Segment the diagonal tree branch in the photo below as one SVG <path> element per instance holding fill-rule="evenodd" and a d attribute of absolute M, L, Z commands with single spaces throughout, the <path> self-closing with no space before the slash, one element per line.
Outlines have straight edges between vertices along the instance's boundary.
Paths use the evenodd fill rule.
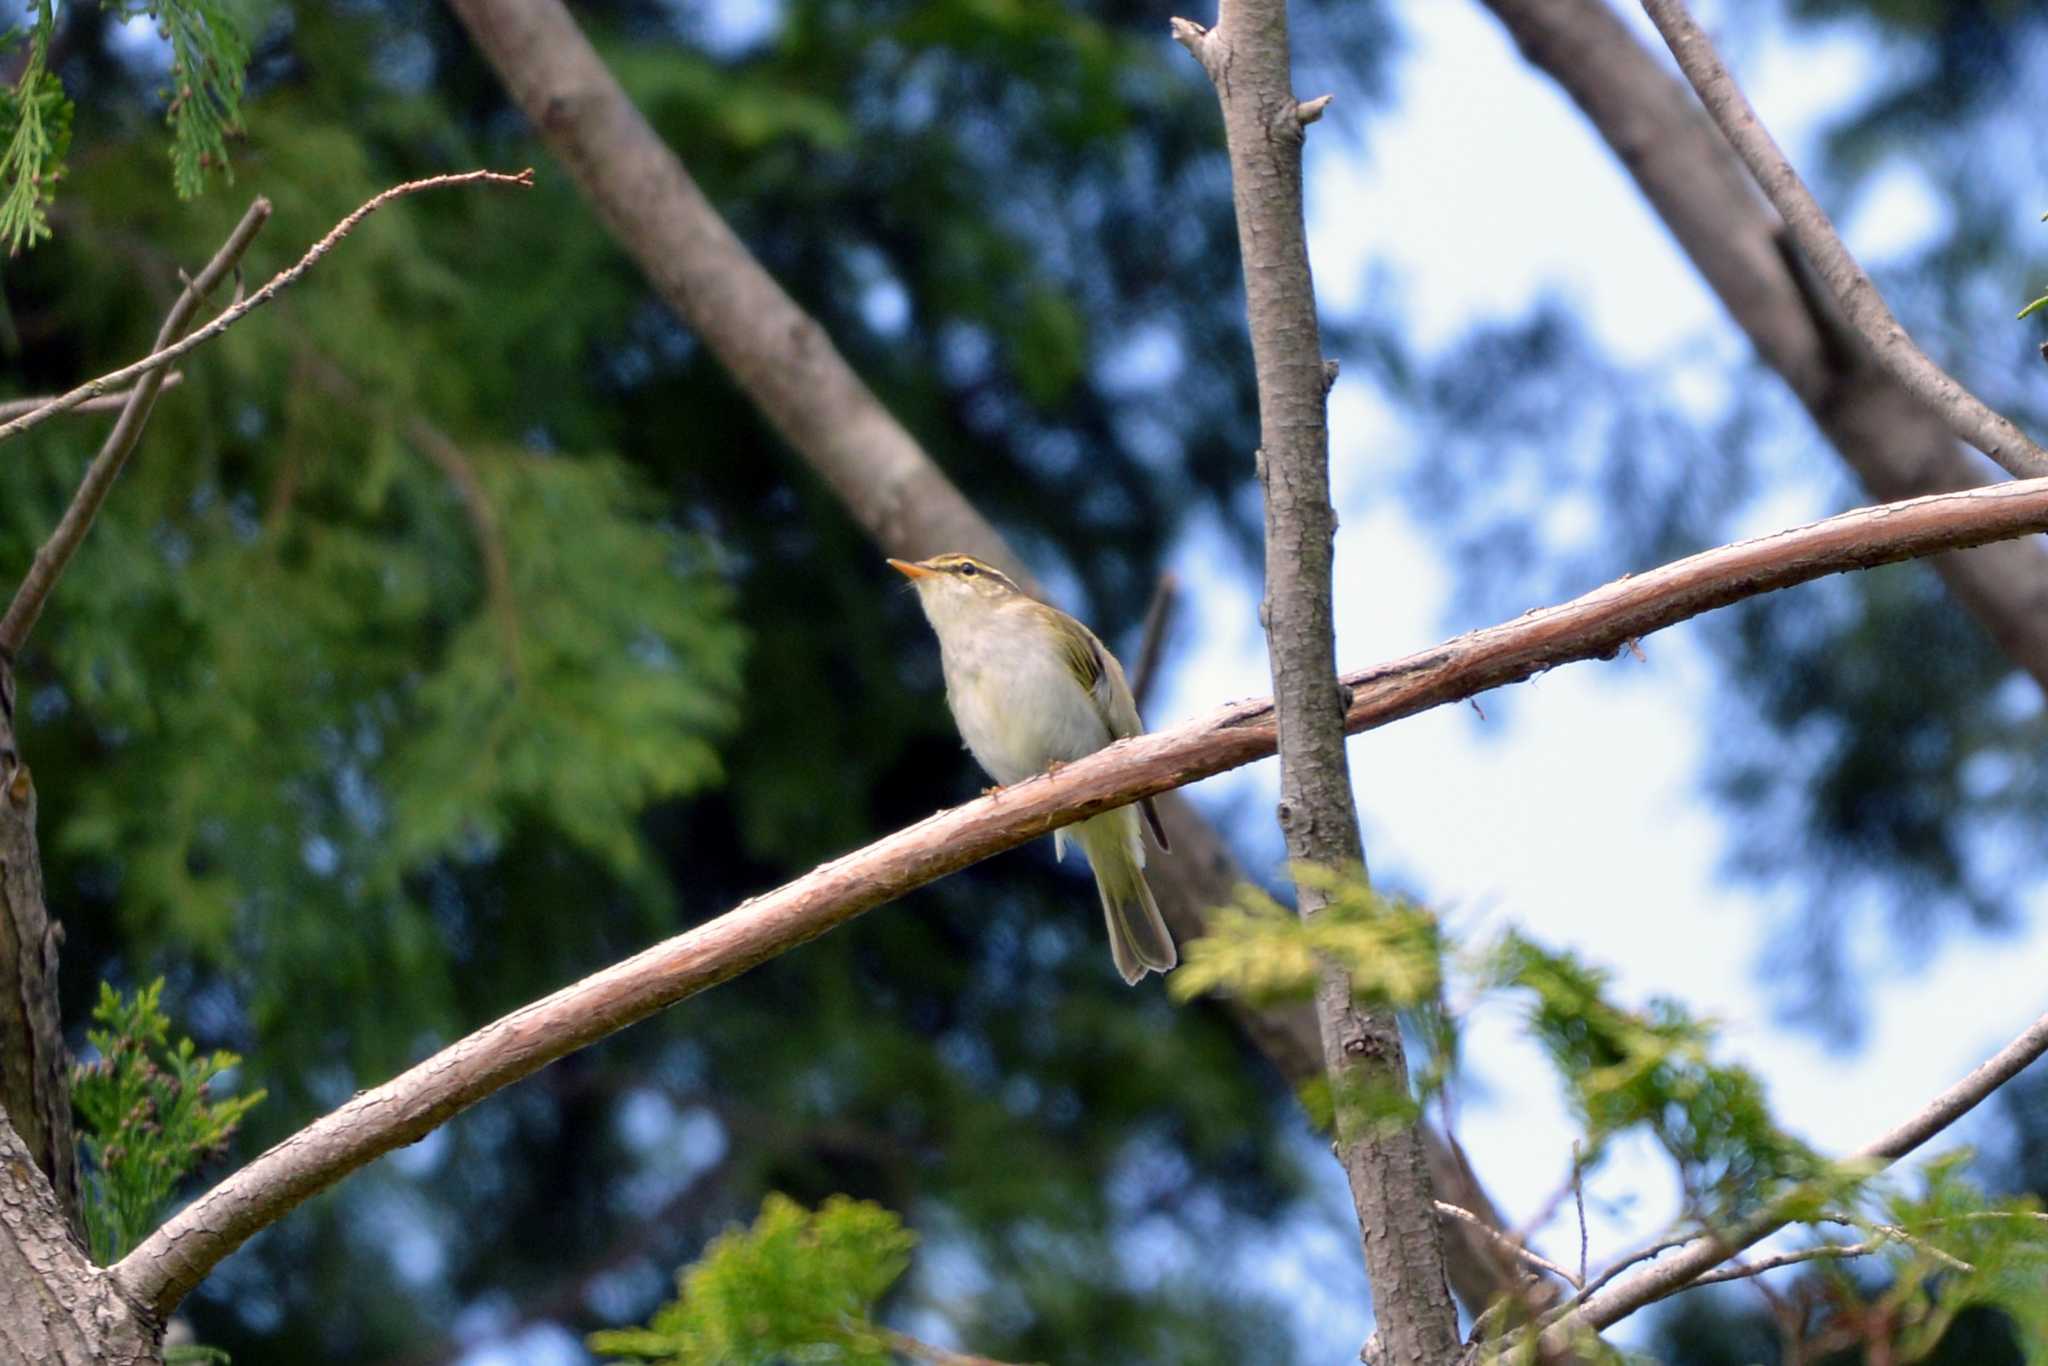
<path fill-rule="evenodd" d="M 0 622 L 0 655 L 10 659 L 17 654 L 69 560 L 83 540 L 141 434 L 167 377 L 166 362 L 142 371 L 122 403 L 120 415 L 88 469 L 56 529 L 38 551 Z M 177 298 L 158 332 L 153 350 L 159 352 L 178 339 L 208 295 L 237 269 L 241 257 L 272 214 L 271 202 L 259 195 L 215 255 Z M 52 399 L 30 413 L 53 409 L 57 401 Z"/>
<path fill-rule="evenodd" d="M 1272 702 L 1262 699 L 1226 706 L 1165 731 L 1135 737 L 1049 774 L 937 814 L 489 1024 L 378 1088 L 366 1091 L 257 1158 L 175 1215 L 118 1265 L 115 1273 L 129 1295 L 164 1316 L 227 1254 L 300 1203 L 387 1151 L 416 1140 L 468 1106 L 558 1059 L 937 878 L 1082 818 L 1272 755 L 1276 747 Z M 1361 731 L 1517 681 L 1572 660 L 1611 657 L 1629 641 L 1730 602 L 1830 574 L 2048 530 L 2048 479 L 2013 483 L 1849 512 L 1818 523 L 1716 549 L 1604 586 L 1570 602 L 1458 637 L 1415 655 L 1342 677 L 1351 697 L 1344 729 Z"/>
<path fill-rule="evenodd" d="M 1325 372 L 1306 239 L 1301 163 L 1306 127 L 1318 118 L 1329 97 L 1299 103 L 1293 94 L 1286 0 L 1220 0 L 1215 28 L 1176 18 L 1172 34 L 1209 73 L 1221 106 L 1230 166 L 1257 387 L 1261 444 L 1256 463 L 1264 497 L 1266 590 L 1261 609 L 1274 688 L 1281 792 L 1277 815 L 1291 865 L 1364 870 L 1365 857 L 1345 745 L 1345 699 L 1336 682 L 1333 593 L 1335 513 L 1330 494 Z M 1324 961 L 1314 996 L 1334 1108 L 1335 1147 L 1352 1189 L 1376 1325 L 1369 1361 L 1407 1364 L 1449 1360 L 1458 1347 L 1457 1322 L 1418 1121 L 1390 1122 L 1345 1099 L 1358 1094 L 1409 1095 L 1410 1081 L 1399 1022 L 1392 1008 L 1359 1004 L 1343 967 Z M 1311 922 L 1331 900 L 1326 890 L 1296 881 L 1297 913 Z"/>
<path fill-rule="evenodd" d="M 1609 1326 L 1646 1305 L 1696 1284 L 1713 1268 L 1790 1222 L 1785 1214 L 1774 1207 L 1734 1231 L 1706 1235 L 1687 1243 L 1668 1259 L 1660 1260 L 1588 1297 L 1543 1334 L 1546 1345 L 1560 1346 L 1569 1341 L 1574 1327 L 1599 1329 Z M 2048 1051 L 2048 1015 L 2043 1015 L 1999 1051 L 1899 1125 L 1850 1154 L 1848 1159 L 1887 1167 L 1943 1131 Z"/>
<path fill-rule="evenodd" d="M 822 330 L 752 257 L 634 105 L 559 0 L 448 0 L 476 43 L 613 235 L 675 314 L 698 334 L 803 461 L 826 483 L 883 554 L 914 560 L 945 551 L 965 551 L 1004 568 L 1029 589 L 1033 580 L 1020 558 L 859 378 Z M 1226 902 L 1245 877 L 1218 832 L 1188 803 L 1171 797 L 1157 804 L 1175 855 L 1154 861 L 1147 874 L 1178 940 L 1202 934 L 1204 909 Z M 1283 1078 L 1296 1087 L 1322 1075 L 1321 1047 L 1314 1015 L 1301 1005 L 1259 1009 L 1234 1001 L 1224 1007 Z M 1452 1283 L 1475 1312 L 1517 1285 L 1517 1274 L 1472 1229 L 1450 1224 Z M 1492 1204 L 1452 1145 L 1432 1128 L 1424 1135 L 1438 1188 L 1466 1209 L 1489 1210 Z"/>
<path fill-rule="evenodd" d="M 222 312 L 204 326 L 174 344 L 162 346 L 133 363 L 77 386 L 32 412 L 0 424 L 0 442 L 15 437 L 72 408 L 164 366 L 205 344 L 294 284 L 369 215 L 398 198 L 432 189 L 469 184 L 488 184 L 532 188 L 534 172 L 529 168 L 513 175 L 483 170 L 430 177 L 393 186 L 352 211 L 293 264 L 252 294 Z"/>
<path fill-rule="evenodd" d="M 1766 365 L 1776 371 L 1875 501 L 1892 501 L 1984 484 L 1993 467 L 1955 442 L 1945 422 L 1895 383 L 1824 295 L 1825 290 L 1786 239 L 1785 228 L 1699 102 L 1603 0 L 1484 0 L 1532 64 L 1554 79 L 1598 131 Z M 2030 538 L 1933 558 L 1930 565 L 2008 657 L 2048 692 L 2048 543 Z"/>
<path fill-rule="evenodd" d="M 1827 216 L 1793 168 L 1681 0 L 1641 0 L 1644 7 L 1703 104 L 1783 219 L 1803 254 L 1813 263 L 1849 322 L 1898 384 L 1944 418 L 1953 432 L 2018 477 L 2048 476 L 2048 454 L 2009 420 L 1995 412 L 1928 357 L 1900 325 L 1866 273 L 1841 241 Z"/>

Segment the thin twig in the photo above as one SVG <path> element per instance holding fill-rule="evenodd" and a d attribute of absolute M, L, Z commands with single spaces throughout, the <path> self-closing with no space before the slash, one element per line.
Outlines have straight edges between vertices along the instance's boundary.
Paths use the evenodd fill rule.
<path fill-rule="evenodd" d="M 1134 699 L 1141 713 L 1157 680 L 1165 639 L 1178 603 L 1179 586 L 1177 576 L 1168 570 L 1160 575 L 1142 626 L 1140 647 L 1131 678 Z"/>
<path fill-rule="evenodd" d="M 381 192 L 349 214 L 315 244 L 293 265 L 275 276 L 261 288 L 179 342 L 165 346 L 131 364 L 82 384 L 33 412 L 0 425 L 0 442 L 15 436 L 203 345 L 292 285 L 355 228 L 365 217 L 396 199 L 431 189 L 472 184 L 489 184 L 532 188 L 534 173 L 531 167 L 516 174 L 478 171 L 430 177 L 397 185 Z"/>
<path fill-rule="evenodd" d="M 1878 1226 L 1878 1236 L 1855 1244 L 1824 1244 L 1769 1255 L 1760 1259 L 1740 1261 L 1705 1273 L 1695 1278 L 1688 1288 L 1755 1277 L 1765 1272 L 1811 1261 L 1846 1259 L 1873 1254 L 1896 1242 L 1904 1242 L 1920 1248 L 1952 1269 L 1967 1274 L 1976 1270 L 1971 1264 L 1892 1226 Z"/>
<path fill-rule="evenodd" d="M 92 413 L 120 409 L 126 405 L 135 390 L 129 389 L 86 400 L 76 405 L 71 411 L 78 413 Z M 0 401 L 0 422 L 37 410 L 55 401 L 51 395 Z M 172 371 L 163 375 L 158 388 L 159 395 L 184 383 L 184 372 Z"/>
<path fill-rule="evenodd" d="M 2014 424 L 1987 406 L 1922 351 L 1891 312 L 1871 280 L 1840 239 L 1828 217 L 1796 172 L 1681 0 L 1641 0 L 1644 7 L 1700 99 L 1784 221 L 1800 249 L 1824 279 L 1848 322 L 1868 345 L 1876 359 L 1901 386 L 1942 417 L 1954 433 L 2018 477 L 2048 476 L 2048 454 Z"/>
<path fill-rule="evenodd" d="M 1434 1208 L 1439 1214 L 1459 1220 L 1479 1230 L 1493 1243 L 1536 1270 L 1554 1275 L 1575 1287 L 1582 1284 L 1582 1278 L 1573 1276 L 1569 1270 L 1549 1260 L 1497 1229 L 1474 1213 L 1441 1200 L 1434 1200 Z"/>
<path fill-rule="evenodd" d="M 468 1106 L 555 1060 L 728 979 L 930 881 L 1083 818 L 1270 756 L 1277 746 L 1270 698 L 1231 704 L 1168 729 L 1132 738 L 1050 773 L 916 823 L 487 1025 L 388 1082 L 360 1094 L 260 1156 L 171 1217 L 122 1261 L 115 1272 L 133 1299 L 165 1314 L 227 1254 L 300 1203 L 387 1151 L 423 1136 Z M 1809 526 L 1710 551 L 1603 586 L 1579 599 L 1453 639 L 1416 655 L 1342 676 L 1351 693 L 1346 731 L 1371 729 L 1577 659 L 1606 658 L 1619 643 L 1746 597 L 1838 572 L 2048 529 L 2048 479 L 2007 483 L 1846 513 Z M 2018 1068 L 2010 1049 L 1966 1084 L 1987 1093 Z M 2043 1018 L 2039 1044 L 2048 1049 L 2048 1018 Z"/>
<path fill-rule="evenodd" d="M 991 1358 L 958 1352 L 928 1343 L 897 1331 L 885 1330 L 885 1335 L 892 1350 L 905 1357 L 934 1366 L 1008 1366 L 1008 1364 Z"/>
<path fill-rule="evenodd" d="M 1583 1286 L 1588 1273 L 1588 1258 L 1589 1242 L 1583 1190 L 1583 1170 L 1580 1142 L 1573 1140 L 1573 1189 L 1579 1235 L 1579 1275 L 1576 1284 Z"/>
<path fill-rule="evenodd" d="M 30 633 L 57 581 L 84 538 L 142 432 L 164 383 L 168 356 L 122 376 L 137 380 L 123 400 L 119 417 L 86 472 L 58 524 L 38 551 L 0 622 L 0 657 L 13 658 Z M 155 350 L 158 355 L 184 331 L 208 294 L 236 270 L 242 255 L 272 214 L 268 199 L 257 196 L 215 255 L 173 303 L 156 337 Z M 65 410 L 62 399 L 47 402 L 16 421 L 27 422 Z"/>
<path fill-rule="evenodd" d="M 1677 1234 L 1660 1239 L 1624 1255 L 1589 1279 L 1582 1290 L 1570 1300 L 1557 1306 L 1552 1312 L 1553 1317 L 1561 1318 L 1571 1310 L 1575 1304 L 1596 1292 L 1631 1267 L 1692 1242 L 1694 1234 Z"/>

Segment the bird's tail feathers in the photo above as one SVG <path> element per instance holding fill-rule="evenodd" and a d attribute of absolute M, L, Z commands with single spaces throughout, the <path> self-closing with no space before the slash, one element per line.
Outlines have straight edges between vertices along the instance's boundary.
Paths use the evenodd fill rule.
<path fill-rule="evenodd" d="M 1135 984 L 1149 971 L 1164 973 L 1178 965 L 1178 952 L 1143 874 L 1144 853 L 1132 809 L 1124 808 L 1073 827 L 1094 873 L 1103 907 L 1115 965 L 1127 984 Z"/>

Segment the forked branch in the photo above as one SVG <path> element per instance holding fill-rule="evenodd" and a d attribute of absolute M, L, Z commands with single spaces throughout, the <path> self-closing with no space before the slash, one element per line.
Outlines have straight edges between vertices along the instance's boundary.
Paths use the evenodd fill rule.
<path fill-rule="evenodd" d="M 531 189 L 534 173 L 530 167 L 515 174 L 479 170 L 424 178 L 391 187 L 352 211 L 291 266 L 276 275 L 260 289 L 217 315 L 212 321 L 174 344 L 160 347 L 135 362 L 80 385 L 32 412 L 0 424 L 0 441 L 5 441 L 93 398 L 102 396 L 138 377 L 162 367 L 211 340 L 292 285 L 369 215 L 396 199 L 431 189 L 482 183 Z"/>

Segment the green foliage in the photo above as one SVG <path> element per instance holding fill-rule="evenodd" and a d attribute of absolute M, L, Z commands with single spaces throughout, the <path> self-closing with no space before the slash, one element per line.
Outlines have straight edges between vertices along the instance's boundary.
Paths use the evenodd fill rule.
<path fill-rule="evenodd" d="M 1715 1219 L 1822 1176 L 1853 1182 L 1854 1173 L 1834 1172 L 1773 1122 L 1759 1080 L 1745 1069 L 1712 1061 L 1713 1029 L 1674 1001 L 1658 1000 L 1638 1012 L 1611 1002 L 1609 974 L 1513 931 L 1462 965 L 1473 1003 L 1491 993 L 1512 992 L 1526 996 L 1528 1029 L 1556 1067 L 1585 1132 L 1587 1165 L 1597 1164 L 1615 1135 L 1638 1128 L 1649 1132 L 1676 1163 L 1694 1214 Z M 1456 948 L 1428 909 L 1374 892 L 1358 869 L 1347 872 L 1296 865 L 1295 878 L 1328 896 L 1327 908 L 1304 921 L 1256 888 L 1241 889 L 1235 903 L 1212 912 L 1207 934 L 1183 945 L 1183 965 L 1168 983 L 1177 1000 L 1219 990 L 1260 1002 L 1308 997 L 1322 963 L 1334 963 L 1350 975 L 1356 998 L 1399 1010 L 1422 1047 L 1423 1063 L 1414 1070 L 1414 1095 L 1333 1094 L 1327 1085 L 1312 1083 L 1300 1097 L 1315 1123 L 1327 1125 L 1335 1108 L 1372 1122 L 1406 1119 L 1447 1083 L 1458 1059 L 1459 1021 L 1442 1003 Z M 1814 1198 L 1840 1193 L 1827 1185 Z"/>
<path fill-rule="evenodd" d="M 171 158 L 175 190 L 182 199 L 200 194 L 209 171 L 232 179 L 225 139 L 240 132 L 240 108 L 249 56 L 248 40 L 231 9 L 217 0 L 127 0 L 131 13 L 141 12 L 159 24 L 159 33 L 172 47 L 172 59 L 165 119 L 172 133 Z"/>
<path fill-rule="evenodd" d="M 2001 1312 L 2012 1326 L 2030 1366 L 2048 1361 L 2048 1228 L 2040 1200 L 2032 1196 L 1992 1198 L 1965 1174 L 1972 1153 L 1958 1149 L 1928 1163 L 1920 1170 L 1921 1190 L 1890 1195 L 1878 1221 L 1860 1224 L 1868 1235 L 1883 1236 L 1890 1281 L 1875 1300 L 1896 1327 L 1899 1362 L 1919 1361 L 1932 1354 L 1963 1310 L 1980 1306 Z"/>
<path fill-rule="evenodd" d="M 1561 1074 L 1588 1140 L 1588 1161 L 1596 1163 L 1615 1134 L 1645 1128 L 1676 1163 L 1691 1204 L 1706 1218 L 1752 1203 L 1789 1181 L 1818 1175 L 1824 1167 L 1815 1154 L 1776 1127 L 1758 1079 L 1746 1069 L 1711 1061 L 1712 1027 L 1674 1001 L 1657 999 L 1641 1010 L 1629 1010 L 1608 1001 L 1609 975 L 1565 952 L 1545 948 L 1517 932 L 1510 932 L 1486 956 L 1485 971 L 1495 985 L 1529 993 L 1528 1028 Z"/>
<path fill-rule="evenodd" d="M 73 108 L 56 76 L 45 68 L 51 21 L 49 0 L 39 0 L 36 24 L 30 39 L 30 54 L 14 87 L 0 94 L 0 188 L 0 233 L 12 255 L 48 236 L 47 210 L 64 170 L 63 162 L 69 143 Z"/>
<path fill-rule="evenodd" d="M 209 170 L 229 175 L 226 138 L 240 131 L 240 106 L 249 54 L 248 41 L 235 15 L 219 0 L 103 0 L 114 19 L 148 18 L 171 48 L 171 89 L 164 91 L 174 186 L 181 199 L 201 192 Z M 50 0 L 33 0 L 33 22 L 24 36 L 17 29 L 0 38 L 0 51 L 10 39 L 27 41 L 29 53 L 14 87 L 0 96 L 0 235 L 12 255 L 50 236 L 47 213 L 62 175 L 70 137 L 73 106 L 56 75 L 47 68 L 56 17 Z"/>
<path fill-rule="evenodd" d="M 169 1012 L 248 1055 L 246 1084 L 271 1090 L 235 1141 L 253 1151 L 464 1030 L 927 812 L 979 782 L 942 707 L 930 634 L 858 528 L 621 253 L 565 175 L 523 194 L 421 196 L 369 221 L 288 296 L 190 359 L 20 661 L 53 902 L 66 907 L 68 975 L 167 978 Z M 916 1212 L 933 1259 L 987 1287 L 919 1306 L 997 1357 L 1225 1365 L 1284 1357 L 1301 1327 L 1271 1286 L 1181 1259 L 1218 1243 L 1275 1236 L 1316 1199 L 1289 1099 L 1252 1067 L 1225 1019 L 1128 992 L 1108 968 L 1086 875 L 1035 848 L 950 879 L 515 1087 L 277 1224 L 186 1302 L 198 1333 L 246 1361 L 367 1362 L 405 1354 L 507 1295 L 574 1334 L 643 1322 L 677 1263 L 774 1189 L 812 1208 L 837 1191 Z M 1212 275 L 1235 241 L 1213 90 L 1144 6 L 791 2 L 741 46 L 697 39 L 729 6 L 595 0 L 575 13 L 717 206 L 886 402 L 1111 639 L 1125 639 L 1183 517 L 1212 511 L 1240 530 L 1253 418 L 1240 300 Z M 546 164 L 548 152 L 446 9 L 373 2 L 234 9 L 262 20 L 236 174 L 276 206 L 244 269 L 260 280 L 379 188 L 456 166 Z M 8 305 L 32 334 L 9 384 L 44 393 L 146 348 L 178 281 L 216 248 L 243 206 L 218 193 L 180 203 L 162 169 L 162 60 L 87 8 L 61 68 L 81 115 L 54 238 L 8 268 Z M 86 418 L 37 429 L 0 461 L 0 560 L 28 564 L 105 427 Z M 1346 83 L 1384 58 L 1384 7 L 1372 0 L 1323 15 L 1319 42 Z M 678 1192 L 679 1130 L 723 1146 L 727 1157 Z M 1137 346 L 1173 375 L 1157 386 L 1107 375 L 1103 358 Z M 549 1298 L 549 1288 L 600 1265 L 623 1295 Z M 1170 1275 L 1130 1257 L 1136 1233 L 1176 1262 Z M 437 459 L 424 421 L 461 456 Z"/>
<path fill-rule="evenodd" d="M 781 1194 L 769 1193 L 752 1228 L 726 1232 L 711 1243 L 700 1259 L 678 1275 L 678 1297 L 657 1310 L 647 1329 L 608 1331 L 590 1335 L 590 1349 L 606 1357 L 672 1366 L 766 1366 L 786 1362 L 842 1363 L 846 1366 L 886 1366 L 892 1359 L 888 1335 L 870 1321 L 874 1304 L 904 1272 L 917 1239 L 893 1213 L 873 1203 L 834 1196 L 813 1213 Z"/>
<path fill-rule="evenodd" d="M 1304 920 L 1255 885 L 1240 887 L 1235 902 L 1211 911 L 1206 934 L 1183 945 L 1182 966 L 1168 978 L 1169 991 L 1181 1002 L 1209 992 L 1225 992 L 1256 1003 L 1307 999 L 1314 991 L 1321 961 L 1330 961 L 1348 972 L 1357 998 L 1407 1010 L 1435 1001 L 1441 988 L 1445 945 L 1436 917 L 1422 906 L 1376 892 L 1359 872 L 1344 873 L 1299 863 L 1292 868 L 1298 883 L 1323 890 L 1330 899 L 1318 913 Z"/>
<path fill-rule="evenodd" d="M 221 1102 L 209 1093 L 215 1078 L 240 1065 L 241 1058 L 226 1050 L 200 1055 L 189 1037 L 167 1044 L 169 1021 L 159 1006 L 164 983 L 160 977 L 128 998 L 103 982 L 87 1038 L 99 1058 L 73 1067 L 72 1089 L 86 1171 L 85 1216 L 92 1254 L 101 1265 L 114 1263 L 155 1226 L 180 1179 L 202 1162 L 220 1153 L 246 1113 L 266 1098 L 261 1089 Z"/>
<path fill-rule="evenodd" d="M 2018 319 L 2023 320 L 2035 312 L 2044 308 L 2048 308 L 2048 295 L 2043 295 L 2025 306 L 2017 315 Z M 2043 214 L 2043 221 L 2048 221 L 2048 214 Z"/>

